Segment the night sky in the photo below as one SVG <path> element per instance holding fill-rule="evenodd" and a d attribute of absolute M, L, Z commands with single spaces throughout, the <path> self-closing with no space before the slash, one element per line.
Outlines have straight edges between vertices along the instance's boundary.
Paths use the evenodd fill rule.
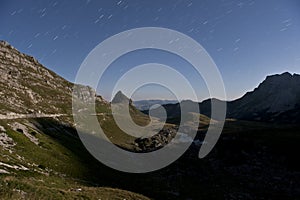
<path fill-rule="evenodd" d="M 7 41 L 22 52 L 34 56 L 44 65 L 70 81 L 74 81 L 77 70 L 89 52 L 102 41 L 111 36 L 125 30 L 141 27 L 162 27 L 177 30 L 191 37 L 197 41 L 206 49 L 217 65 L 223 77 L 226 88 L 228 99 L 234 99 L 253 89 L 264 79 L 266 75 L 288 71 L 292 73 L 300 73 L 300 0 L 265 0 L 261 1 L 247 0 L 234 1 L 196 0 L 163 1 L 153 0 L 149 1 L 135 0 L 100 1 L 92 0 L 57 1 L 53 0 L 34 1 L 30 0 L 0 0 L 0 39 Z M 153 61 L 170 65 L 179 70 L 197 85 L 197 77 L 193 77 L 193 72 L 187 63 L 169 54 L 157 51 L 141 51 L 118 60 L 107 74 L 98 92 L 108 98 L 112 82 L 132 66 Z M 141 92 L 137 99 L 146 99 L 157 98 L 153 88 L 147 92 Z M 208 98 L 200 83 L 195 87 L 201 99 Z M 160 98 L 172 98 L 161 94 Z"/>

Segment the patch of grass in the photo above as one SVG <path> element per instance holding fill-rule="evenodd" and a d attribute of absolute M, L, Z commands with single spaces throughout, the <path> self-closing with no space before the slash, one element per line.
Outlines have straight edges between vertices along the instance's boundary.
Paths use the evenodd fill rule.
<path fill-rule="evenodd" d="M 129 199 L 127 200 L 133 199 L 147 200 L 150 199 L 142 195 L 137 194 L 127 191 L 123 190 L 104 187 L 87 187 L 83 185 L 77 184 L 72 181 L 61 179 L 54 179 L 50 177 L 37 177 L 29 179 L 22 178 L 18 178 L 10 176 L 2 179 L 0 179 L 0 195 L 1 199 L 5 200 L 16 199 Z"/>

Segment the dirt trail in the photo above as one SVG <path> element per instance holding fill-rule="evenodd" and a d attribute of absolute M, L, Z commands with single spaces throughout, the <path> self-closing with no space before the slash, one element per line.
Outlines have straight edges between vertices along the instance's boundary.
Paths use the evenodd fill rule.
<path fill-rule="evenodd" d="M 0 120 L 7 119 L 19 119 L 36 118 L 52 118 L 56 117 L 67 116 L 66 114 L 17 114 L 13 113 L 15 114 L 10 114 L 6 115 L 0 114 Z"/>

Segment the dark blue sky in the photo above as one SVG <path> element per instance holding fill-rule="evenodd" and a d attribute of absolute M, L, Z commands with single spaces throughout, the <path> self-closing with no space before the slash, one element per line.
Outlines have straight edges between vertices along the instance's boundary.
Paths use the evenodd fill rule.
<path fill-rule="evenodd" d="M 69 80 L 73 81 L 80 65 L 89 52 L 98 44 L 110 36 L 132 28 L 152 26 L 170 28 L 186 34 L 200 43 L 215 61 L 223 77 L 226 88 L 228 99 L 239 97 L 247 91 L 254 89 L 268 74 L 279 73 L 286 71 L 293 73 L 300 73 L 300 0 L 266 0 L 262 1 L 246 0 L 233 1 L 197 0 L 164 1 L 154 0 L 149 1 L 133 0 L 102 1 L 90 0 L 76 0 L 72 1 L 60 0 L 28 1 L 18 0 L 0 0 L 0 40 L 6 40 L 22 52 L 32 55 L 47 67 Z M 107 91 L 109 81 L 117 78 L 123 70 L 112 70 L 122 66 L 126 70 L 130 65 L 153 61 L 169 64 L 180 70 L 187 76 L 192 76 L 193 72 L 183 61 L 171 59 L 170 55 L 160 56 L 158 52 L 145 52 L 144 56 L 138 55 L 131 57 L 137 60 L 131 62 L 120 59 L 112 68 L 111 73 L 107 73 L 105 84 L 100 89 L 104 96 L 108 96 Z M 150 93 L 141 98 L 150 98 L 155 94 Z M 207 97 L 201 93 L 202 98 Z"/>

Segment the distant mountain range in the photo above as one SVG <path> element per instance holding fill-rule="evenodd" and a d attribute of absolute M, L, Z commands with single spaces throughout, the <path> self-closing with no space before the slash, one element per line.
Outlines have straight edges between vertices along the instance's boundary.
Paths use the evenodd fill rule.
<path fill-rule="evenodd" d="M 175 104 L 179 102 L 176 100 L 162 100 L 157 99 L 153 100 L 142 100 L 134 101 L 133 104 L 137 109 L 142 110 L 149 110 L 152 106 L 157 105 L 158 105 Z"/>
<path fill-rule="evenodd" d="M 292 74 L 285 72 L 286 73 L 268 76 L 259 86 L 252 91 L 247 93 L 242 97 L 233 101 L 227 101 L 227 118 L 231 118 L 254 121 L 276 122 L 293 123 L 300 123 L 300 75 L 296 74 Z M 211 101 L 219 102 L 222 100 L 214 99 L 209 99 L 200 103 L 189 101 L 185 101 L 186 104 L 199 104 L 200 113 L 210 117 L 211 114 Z M 180 116 L 180 107 L 179 103 L 168 103 L 162 106 L 167 110 L 169 118 L 174 118 Z M 147 102 L 143 105 L 147 105 Z M 140 104 L 139 108 L 142 107 Z"/>

